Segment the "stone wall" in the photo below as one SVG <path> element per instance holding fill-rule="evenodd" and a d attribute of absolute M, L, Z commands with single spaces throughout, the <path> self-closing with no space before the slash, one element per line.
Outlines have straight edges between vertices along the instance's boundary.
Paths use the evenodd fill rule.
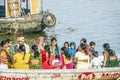
<path fill-rule="evenodd" d="M 108 68 L 94 69 L 78 70 L 77 69 L 69 70 L 0 70 L 0 80 L 84 80 L 82 79 L 87 80 L 118 80 L 116 79 L 120 80 L 120 67 L 116 67 L 118 68 Z"/>

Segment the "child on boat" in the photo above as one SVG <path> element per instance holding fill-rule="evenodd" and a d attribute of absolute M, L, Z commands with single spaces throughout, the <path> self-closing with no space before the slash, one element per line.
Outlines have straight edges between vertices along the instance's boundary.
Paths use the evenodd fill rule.
<path fill-rule="evenodd" d="M 89 43 L 90 47 L 90 54 L 94 54 L 95 50 L 96 43 L 93 41 L 92 41 Z"/>
<path fill-rule="evenodd" d="M 93 41 L 92 41 L 89 43 L 90 47 L 90 54 L 89 54 L 91 58 L 91 60 L 94 56 L 93 55 L 95 52 L 96 43 Z"/>
<path fill-rule="evenodd" d="M 93 58 L 91 61 L 91 67 L 94 68 L 101 68 L 102 67 L 102 63 L 98 57 L 98 52 L 96 51 L 92 54 Z"/>

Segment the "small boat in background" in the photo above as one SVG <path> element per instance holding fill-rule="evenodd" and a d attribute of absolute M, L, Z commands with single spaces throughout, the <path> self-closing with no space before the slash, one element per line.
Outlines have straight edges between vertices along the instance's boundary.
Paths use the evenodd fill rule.
<path fill-rule="evenodd" d="M 56 18 L 49 10 L 45 11 L 47 12 L 43 11 L 43 0 L 35 0 L 37 1 L 31 0 L 0 0 L 1 4 L 0 5 L 0 13 L 1 11 L 0 18 L 0 33 L 7 33 L 5 32 L 15 33 L 20 32 L 25 33 L 36 32 L 43 31 L 46 27 L 51 28 L 49 27 L 54 27 L 56 24 Z"/>

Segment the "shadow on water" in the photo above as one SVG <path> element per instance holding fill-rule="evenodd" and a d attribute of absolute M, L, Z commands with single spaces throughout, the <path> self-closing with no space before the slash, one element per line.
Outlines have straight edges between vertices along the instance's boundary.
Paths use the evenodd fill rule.
<path fill-rule="evenodd" d="M 38 33 L 32 33 L 22 34 L 25 38 L 25 42 L 31 46 L 31 45 L 35 44 L 36 41 L 39 36 L 42 36 L 46 38 L 47 40 L 47 36 L 46 32 L 40 32 Z M 14 45 L 15 44 L 17 43 L 17 36 L 21 34 L 0 34 L 0 42 L 5 39 L 11 39 Z"/>
<path fill-rule="evenodd" d="M 36 40 L 39 39 L 37 38 L 41 36 L 46 38 L 46 39 L 48 43 L 49 44 L 52 37 L 57 37 L 58 35 L 54 33 L 54 28 L 46 28 L 45 31 L 40 32 L 26 33 L 22 34 L 24 33 L 12 34 L 6 34 L 4 33 L 0 34 L 0 42 L 3 40 L 8 39 L 12 40 L 12 43 L 15 44 L 17 43 L 17 36 L 22 35 L 25 37 L 25 42 L 31 46 L 36 43 Z"/>

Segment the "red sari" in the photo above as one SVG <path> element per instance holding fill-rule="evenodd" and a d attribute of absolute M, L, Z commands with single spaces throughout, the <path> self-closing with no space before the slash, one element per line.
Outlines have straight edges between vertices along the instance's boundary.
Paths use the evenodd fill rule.
<path fill-rule="evenodd" d="M 52 62 L 54 59 L 54 54 L 51 54 L 50 59 L 49 58 L 50 62 L 48 64 L 48 59 L 47 52 L 44 50 L 41 51 L 42 57 L 42 69 L 52 69 Z"/>

